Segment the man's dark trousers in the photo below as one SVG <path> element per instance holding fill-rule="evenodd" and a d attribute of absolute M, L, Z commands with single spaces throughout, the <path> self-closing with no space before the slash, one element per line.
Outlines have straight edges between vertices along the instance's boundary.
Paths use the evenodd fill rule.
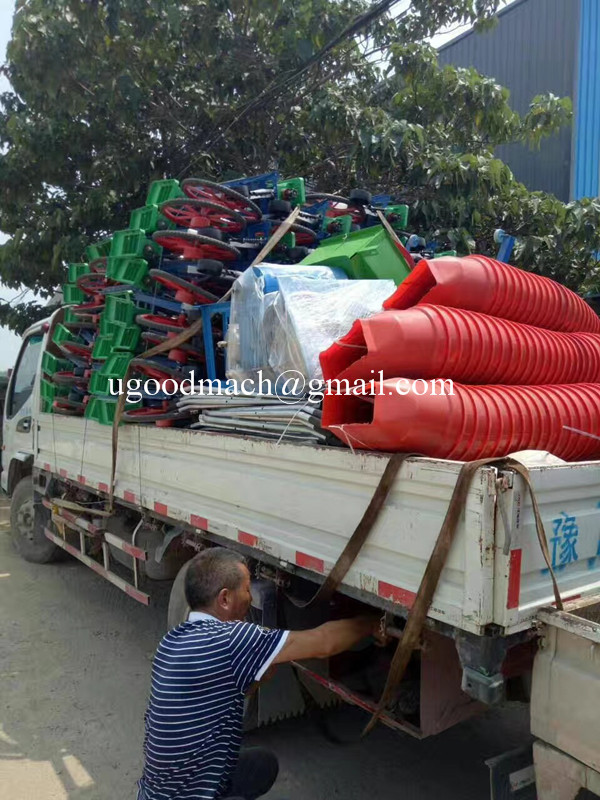
<path fill-rule="evenodd" d="M 268 792 L 274 784 L 277 777 L 279 768 L 277 759 L 274 753 L 267 749 L 258 747 L 251 747 L 241 749 L 239 760 L 229 788 L 223 800 L 255 800 Z"/>

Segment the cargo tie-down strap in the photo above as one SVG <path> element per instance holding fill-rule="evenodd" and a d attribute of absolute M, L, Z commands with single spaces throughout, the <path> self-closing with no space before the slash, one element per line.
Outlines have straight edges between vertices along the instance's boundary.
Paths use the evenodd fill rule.
<path fill-rule="evenodd" d="M 428 611 L 434 596 L 455 535 L 473 477 L 478 469 L 485 466 L 495 466 L 499 469 L 510 468 L 522 477 L 530 494 L 539 544 L 545 562 L 549 571 L 557 608 L 562 609 L 563 605 L 550 557 L 546 534 L 528 470 L 523 464 L 511 458 L 489 458 L 465 463 L 460 471 L 443 524 L 433 549 L 417 592 L 415 601 L 409 612 L 404 630 L 392 660 L 384 688 L 376 709 L 363 733 L 364 736 L 373 729 L 378 719 L 394 696 L 407 668 L 414 649 L 418 647 Z"/>
<path fill-rule="evenodd" d="M 370 534 L 393 485 L 396 477 L 402 465 L 407 459 L 417 457 L 415 453 L 404 454 L 398 453 L 390 457 L 373 495 L 360 521 L 348 541 L 344 549 L 326 578 L 317 591 L 309 600 L 301 600 L 286 592 L 286 596 L 296 607 L 306 609 L 313 606 L 329 602 L 353 564 Z"/>
<path fill-rule="evenodd" d="M 118 446 L 118 435 L 119 427 L 126 404 L 127 386 L 131 373 L 128 366 L 123 382 L 125 390 L 119 395 L 112 430 L 112 455 L 111 474 L 109 486 L 108 510 L 112 512 L 114 505 L 114 495 Z M 173 338 L 169 338 L 139 355 L 137 359 L 146 359 L 177 348 L 202 332 L 202 319 L 201 317 L 191 325 Z M 262 261 L 288 232 L 294 223 L 300 212 L 300 206 L 297 206 L 269 239 L 248 268 L 249 269 Z M 218 302 L 226 300 L 231 292 L 230 289 Z"/>

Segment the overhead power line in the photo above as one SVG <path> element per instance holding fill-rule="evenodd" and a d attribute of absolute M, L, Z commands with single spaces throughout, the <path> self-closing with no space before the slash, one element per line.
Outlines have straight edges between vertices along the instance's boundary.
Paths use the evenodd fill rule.
<path fill-rule="evenodd" d="M 213 138 L 206 141 L 203 146 L 203 155 L 220 139 L 227 135 L 230 129 L 236 125 L 251 112 L 263 107 L 301 77 L 312 67 L 320 62 L 334 49 L 340 44 L 371 24 L 397 4 L 401 0 L 382 0 L 358 16 L 338 34 L 334 37 L 304 63 L 286 77 L 273 83 L 267 87 L 247 104 L 222 131 L 218 132 Z M 194 163 L 197 159 L 193 158 L 186 168 L 179 173 L 178 178 L 182 176 Z"/>

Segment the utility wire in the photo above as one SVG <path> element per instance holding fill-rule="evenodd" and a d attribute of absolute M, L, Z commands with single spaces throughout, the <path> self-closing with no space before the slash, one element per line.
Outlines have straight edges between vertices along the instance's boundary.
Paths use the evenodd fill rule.
<path fill-rule="evenodd" d="M 231 129 L 253 110 L 260 108 L 287 88 L 313 66 L 318 63 L 338 45 L 372 23 L 388 11 L 401 0 L 382 0 L 370 9 L 357 17 L 347 26 L 301 66 L 295 70 L 286 78 L 267 87 L 244 107 L 228 125 L 211 139 L 207 140 L 202 148 L 202 156 L 220 139 L 224 137 Z M 199 155 L 191 160 L 187 166 L 176 177 L 180 178 L 201 156 Z"/>

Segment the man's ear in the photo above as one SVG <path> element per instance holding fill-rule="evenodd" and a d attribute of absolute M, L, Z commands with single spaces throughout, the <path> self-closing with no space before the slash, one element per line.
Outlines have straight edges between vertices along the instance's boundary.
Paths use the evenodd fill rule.
<path fill-rule="evenodd" d="M 217 597 L 217 604 L 220 608 L 227 609 L 229 606 L 229 592 L 227 588 L 223 588 L 219 593 Z"/>

